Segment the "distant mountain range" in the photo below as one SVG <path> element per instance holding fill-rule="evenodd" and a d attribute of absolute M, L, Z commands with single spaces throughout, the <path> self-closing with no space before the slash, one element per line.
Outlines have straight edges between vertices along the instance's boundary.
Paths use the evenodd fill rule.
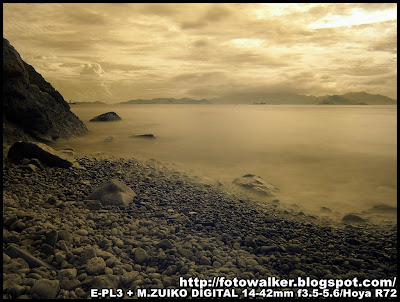
<path fill-rule="evenodd" d="M 358 103 L 363 102 L 367 104 L 374 105 L 396 105 L 397 101 L 388 97 L 378 94 L 377 95 L 369 94 L 365 92 L 361 92 L 355 93 L 357 92 L 350 92 L 352 93 L 348 93 L 341 95 L 344 97 L 350 100 Z"/>
<path fill-rule="evenodd" d="M 294 105 L 311 104 L 317 105 L 315 104 L 327 105 L 325 104 L 338 105 L 396 105 L 397 101 L 388 97 L 377 94 L 376 95 L 363 92 L 352 92 L 341 95 L 330 95 L 324 96 L 302 95 L 291 93 L 283 94 L 263 93 L 265 94 L 245 93 L 240 93 L 219 98 L 198 100 L 190 98 L 183 98 L 179 99 L 171 98 L 154 98 L 150 100 L 141 99 L 137 99 L 119 103 L 120 104 L 267 104 L 271 105 L 290 104 Z"/>
<path fill-rule="evenodd" d="M 333 95 L 328 97 L 319 103 L 319 104 L 330 105 L 367 105 L 367 103 L 365 102 L 360 102 L 349 99 L 342 96 L 337 95 Z"/>

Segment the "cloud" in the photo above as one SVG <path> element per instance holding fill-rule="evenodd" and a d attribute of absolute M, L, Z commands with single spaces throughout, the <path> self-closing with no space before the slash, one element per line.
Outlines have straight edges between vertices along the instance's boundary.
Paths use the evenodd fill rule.
<path fill-rule="evenodd" d="M 81 72 L 80 71 L 80 75 L 86 75 L 98 77 L 100 78 L 105 72 L 100 65 L 101 64 L 95 63 L 91 64 L 85 64 Z"/>
<path fill-rule="evenodd" d="M 214 96 L 231 91 L 247 91 L 264 87 L 278 91 L 280 87 L 306 94 L 335 93 L 354 87 L 367 89 L 369 85 L 384 95 L 397 97 L 397 19 L 382 21 L 379 16 L 386 13 L 392 17 L 397 10 L 395 3 L 273 3 L 184 3 L 180 4 L 168 3 L 5 3 L 3 15 L 3 34 L 20 53 L 23 59 L 36 68 L 48 80 L 54 81 L 63 93 L 85 100 L 101 98 L 109 103 L 143 97 L 180 97 L 187 95 L 195 98 Z M 355 24 L 329 28 L 330 21 L 349 20 L 355 15 L 355 11 L 370 19 L 367 24 Z"/>

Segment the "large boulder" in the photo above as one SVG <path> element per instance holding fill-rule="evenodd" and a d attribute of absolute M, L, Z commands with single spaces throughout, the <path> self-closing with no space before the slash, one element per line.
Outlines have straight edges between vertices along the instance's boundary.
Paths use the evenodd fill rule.
<path fill-rule="evenodd" d="M 347 214 L 342 218 L 342 222 L 344 223 L 351 224 L 353 223 L 358 224 L 360 223 L 361 224 L 366 222 L 365 219 L 364 219 L 357 215 L 353 214 Z"/>
<path fill-rule="evenodd" d="M 91 119 L 90 122 L 107 121 L 117 121 L 122 119 L 114 112 L 108 112 L 103 114 L 102 114 Z"/>
<path fill-rule="evenodd" d="M 133 200 L 136 194 L 133 190 L 126 185 L 120 181 L 116 179 L 112 179 L 103 183 L 90 194 L 86 199 L 89 200 L 99 200 L 103 206 L 111 205 L 116 206 L 128 206 Z"/>
<path fill-rule="evenodd" d="M 76 167 L 80 167 L 78 163 L 72 157 L 65 154 L 61 151 L 57 151 L 47 145 L 43 143 L 31 142 L 26 142 L 20 141 L 13 144 L 8 151 L 8 158 L 14 161 L 21 161 L 25 158 L 30 159 L 36 158 L 42 163 L 50 167 L 59 167 L 63 168 Z"/>
<path fill-rule="evenodd" d="M 233 183 L 244 188 L 248 189 L 253 192 L 258 193 L 269 196 L 274 196 L 273 193 L 279 191 L 279 189 L 262 178 L 262 177 L 251 174 L 247 174 L 239 178 L 233 179 Z"/>
<path fill-rule="evenodd" d="M 9 41 L 3 38 L 3 144 L 10 145 L 18 140 L 39 141 L 45 142 L 52 141 L 58 138 L 68 138 L 88 133 L 88 130 L 84 124 L 75 114 L 71 112 L 68 104 L 63 98 L 60 93 L 56 90 L 30 65 L 24 62 L 16 50 L 10 45 Z"/>

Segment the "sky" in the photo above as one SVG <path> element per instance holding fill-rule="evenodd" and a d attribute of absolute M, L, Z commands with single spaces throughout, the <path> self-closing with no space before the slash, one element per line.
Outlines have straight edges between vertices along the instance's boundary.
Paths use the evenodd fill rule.
<path fill-rule="evenodd" d="M 277 4 L 249 3 L 32 3 L 4 3 L 3 8 L 3 37 L 9 40 L 25 62 L 31 65 L 69 101 L 100 101 L 108 103 L 122 102 L 134 99 L 150 99 L 160 97 L 218 98 L 228 94 L 255 91 L 281 93 L 294 93 L 318 96 L 363 91 L 374 94 L 381 94 L 397 100 L 397 3 L 281 3 Z"/>

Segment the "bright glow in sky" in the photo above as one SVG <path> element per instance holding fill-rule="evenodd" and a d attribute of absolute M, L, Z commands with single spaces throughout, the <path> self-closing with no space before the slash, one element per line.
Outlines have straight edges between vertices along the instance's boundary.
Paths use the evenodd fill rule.
<path fill-rule="evenodd" d="M 362 91 L 375 94 L 380 94 L 397 99 L 397 3 L 302 3 L 298 4 L 224 3 L 186 3 L 180 4 L 162 3 L 7 3 L 3 5 L 3 37 L 9 40 L 26 62 L 30 64 L 68 100 L 87 101 L 120 102 L 138 98 L 147 99 L 158 97 L 190 97 L 198 99 L 220 97 L 233 92 L 244 93 L 251 91 L 316 95 L 339 94 Z"/>
<path fill-rule="evenodd" d="M 309 25 L 308 28 L 312 29 L 325 28 L 331 28 L 345 26 L 351 26 L 365 24 L 381 22 L 392 20 L 397 20 L 397 9 L 393 9 L 382 11 L 368 12 L 368 13 L 358 8 L 352 9 L 351 15 L 347 16 L 333 15 L 329 15 L 322 19 L 321 19 L 314 23 Z"/>

